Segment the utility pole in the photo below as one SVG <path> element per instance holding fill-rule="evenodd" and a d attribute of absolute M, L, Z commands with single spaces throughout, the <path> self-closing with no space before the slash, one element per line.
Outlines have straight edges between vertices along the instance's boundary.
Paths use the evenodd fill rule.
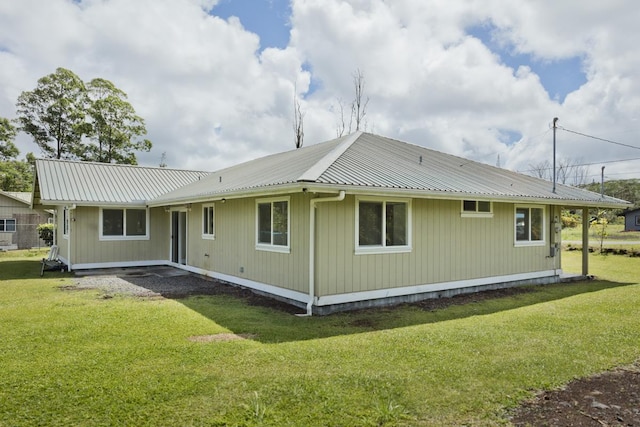
<path fill-rule="evenodd" d="M 604 198 L 604 174 L 605 166 L 602 166 L 601 171 L 601 197 Z"/>
<path fill-rule="evenodd" d="M 556 116 L 553 120 L 553 188 L 551 192 L 556 193 L 556 135 L 557 123 L 558 119 Z"/>

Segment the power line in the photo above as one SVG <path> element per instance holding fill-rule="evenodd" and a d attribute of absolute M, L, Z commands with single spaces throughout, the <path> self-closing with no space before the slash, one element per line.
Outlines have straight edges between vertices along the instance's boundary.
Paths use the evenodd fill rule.
<path fill-rule="evenodd" d="M 626 144 L 606 139 L 590 135 L 575 131 L 567 129 L 563 127 L 558 127 L 558 129 L 564 130 L 564 131 L 582 136 L 594 139 L 613 144 L 626 147 L 635 149 L 640 150 L 640 147 Z"/>
<path fill-rule="evenodd" d="M 568 165 L 570 167 L 589 166 L 605 164 L 631 161 L 635 161 L 640 160 L 640 156 L 636 158 L 613 160 L 596 162 L 576 164 Z M 539 168 L 519 171 L 522 172 L 535 172 L 539 170 L 553 170 L 552 166 L 551 166 L 544 168 Z"/>

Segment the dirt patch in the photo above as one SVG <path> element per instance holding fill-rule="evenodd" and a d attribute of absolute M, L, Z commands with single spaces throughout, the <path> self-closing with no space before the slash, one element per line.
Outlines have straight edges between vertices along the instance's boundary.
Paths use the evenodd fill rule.
<path fill-rule="evenodd" d="M 257 335 L 253 334 L 243 334 L 223 333 L 219 333 L 221 334 L 208 335 L 192 336 L 188 338 L 189 341 L 196 342 L 204 343 L 211 342 L 224 342 L 242 340 L 251 339 L 255 339 Z"/>
<path fill-rule="evenodd" d="M 500 298 L 508 297 L 521 294 L 533 292 L 535 288 L 531 287 L 511 287 L 501 289 L 489 290 L 457 295 L 451 297 L 447 297 L 434 299 L 429 299 L 410 304 L 419 307 L 426 311 L 432 311 L 446 308 L 450 306 L 481 302 L 486 300 Z"/>
<path fill-rule="evenodd" d="M 510 418 L 512 423 L 517 426 L 640 426 L 640 361 L 628 367 L 620 368 L 591 377 L 573 381 L 560 390 L 542 392 L 533 399 L 525 403 L 514 411 Z"/>

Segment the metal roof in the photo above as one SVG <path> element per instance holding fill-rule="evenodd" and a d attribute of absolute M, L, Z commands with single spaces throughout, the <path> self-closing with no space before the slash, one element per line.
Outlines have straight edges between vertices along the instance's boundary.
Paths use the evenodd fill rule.
<path fill-rule="evenodd" d="M 6 196 L 10 198 L 19 202 L 21 202 L 27 205 L 31 205 L 31 200 L 32 194 L 29 192 L 16 192 L 6 191 L 0 190 L 0 195 Z"/>
<path fill-rule="evenodd" d="M 207 176 L 207 172 L 151 167 L 49 159 L 37 159 L 33 205 L 51 206 L 59 204 L 97 205 L 125 205 L 130 204 L 145 205 L 147 201 L 167 192 L 203 178 Z"/>
<path fill-rule="evenodd" d="M 630 206 L 628 202 L 574 187 L 558 184 L 554 194 L 551 182 L 436 151 L 420 146 L 363 132 L 356 133 L 315 145 L 258 159 L 213 173 L 206 178 L 151 200 L 150 205 L 156 206 L 220 198 L 272 192 L 277 189 L 298 188 L 321 189 L 325 191 L 344 189 L 351 192 L 407 195 L 415 197 L 433 197 L 458 199 L 473 198 L 487 200 L 522 201 L 570 206 L 607 207 L 621 208 Z"/>

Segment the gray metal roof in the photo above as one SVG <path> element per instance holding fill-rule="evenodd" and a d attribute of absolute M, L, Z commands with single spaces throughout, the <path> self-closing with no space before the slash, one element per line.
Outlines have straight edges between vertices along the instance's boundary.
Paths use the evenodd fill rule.
<path fill-rule="evenodd" d="M 355 192 L 410 195 L 415 197 L 470 198 L 489 200 L 522 201 L 572 206 L 628 207 L 628 202 L 566 185 L 558 185 L 554 194 L 550 182 L 396 140 L 362 132 L 358 132 L 331 141 L 258 159 L 215 172 L 203 179 L 162 195 L 150 201 L 150 205 L 156 206 L 272 192 L 279 190 L 307 187 L 312 190 L 345 190 Z"/>
<path fill-rule="evenodd" d="M 2 195 L 10 198 L 19 202 L 21 202 L 27 205 L 31 205 L 31 200 L 32 194 L 29 192 L 16 192 L 6 191 L 0 190 L 0 195 Z"/>
<path fill-rule="evenodd" d="M 148 200 L 207 176 L 206 172 L 112 164 L 48 159 L 37 159 L 36 164 L 36 182 L 34 186 L 33 205 L 51 206 L 59 204 L 98 205 L 125 205 L 130 204 L 145 205 Z"/>

